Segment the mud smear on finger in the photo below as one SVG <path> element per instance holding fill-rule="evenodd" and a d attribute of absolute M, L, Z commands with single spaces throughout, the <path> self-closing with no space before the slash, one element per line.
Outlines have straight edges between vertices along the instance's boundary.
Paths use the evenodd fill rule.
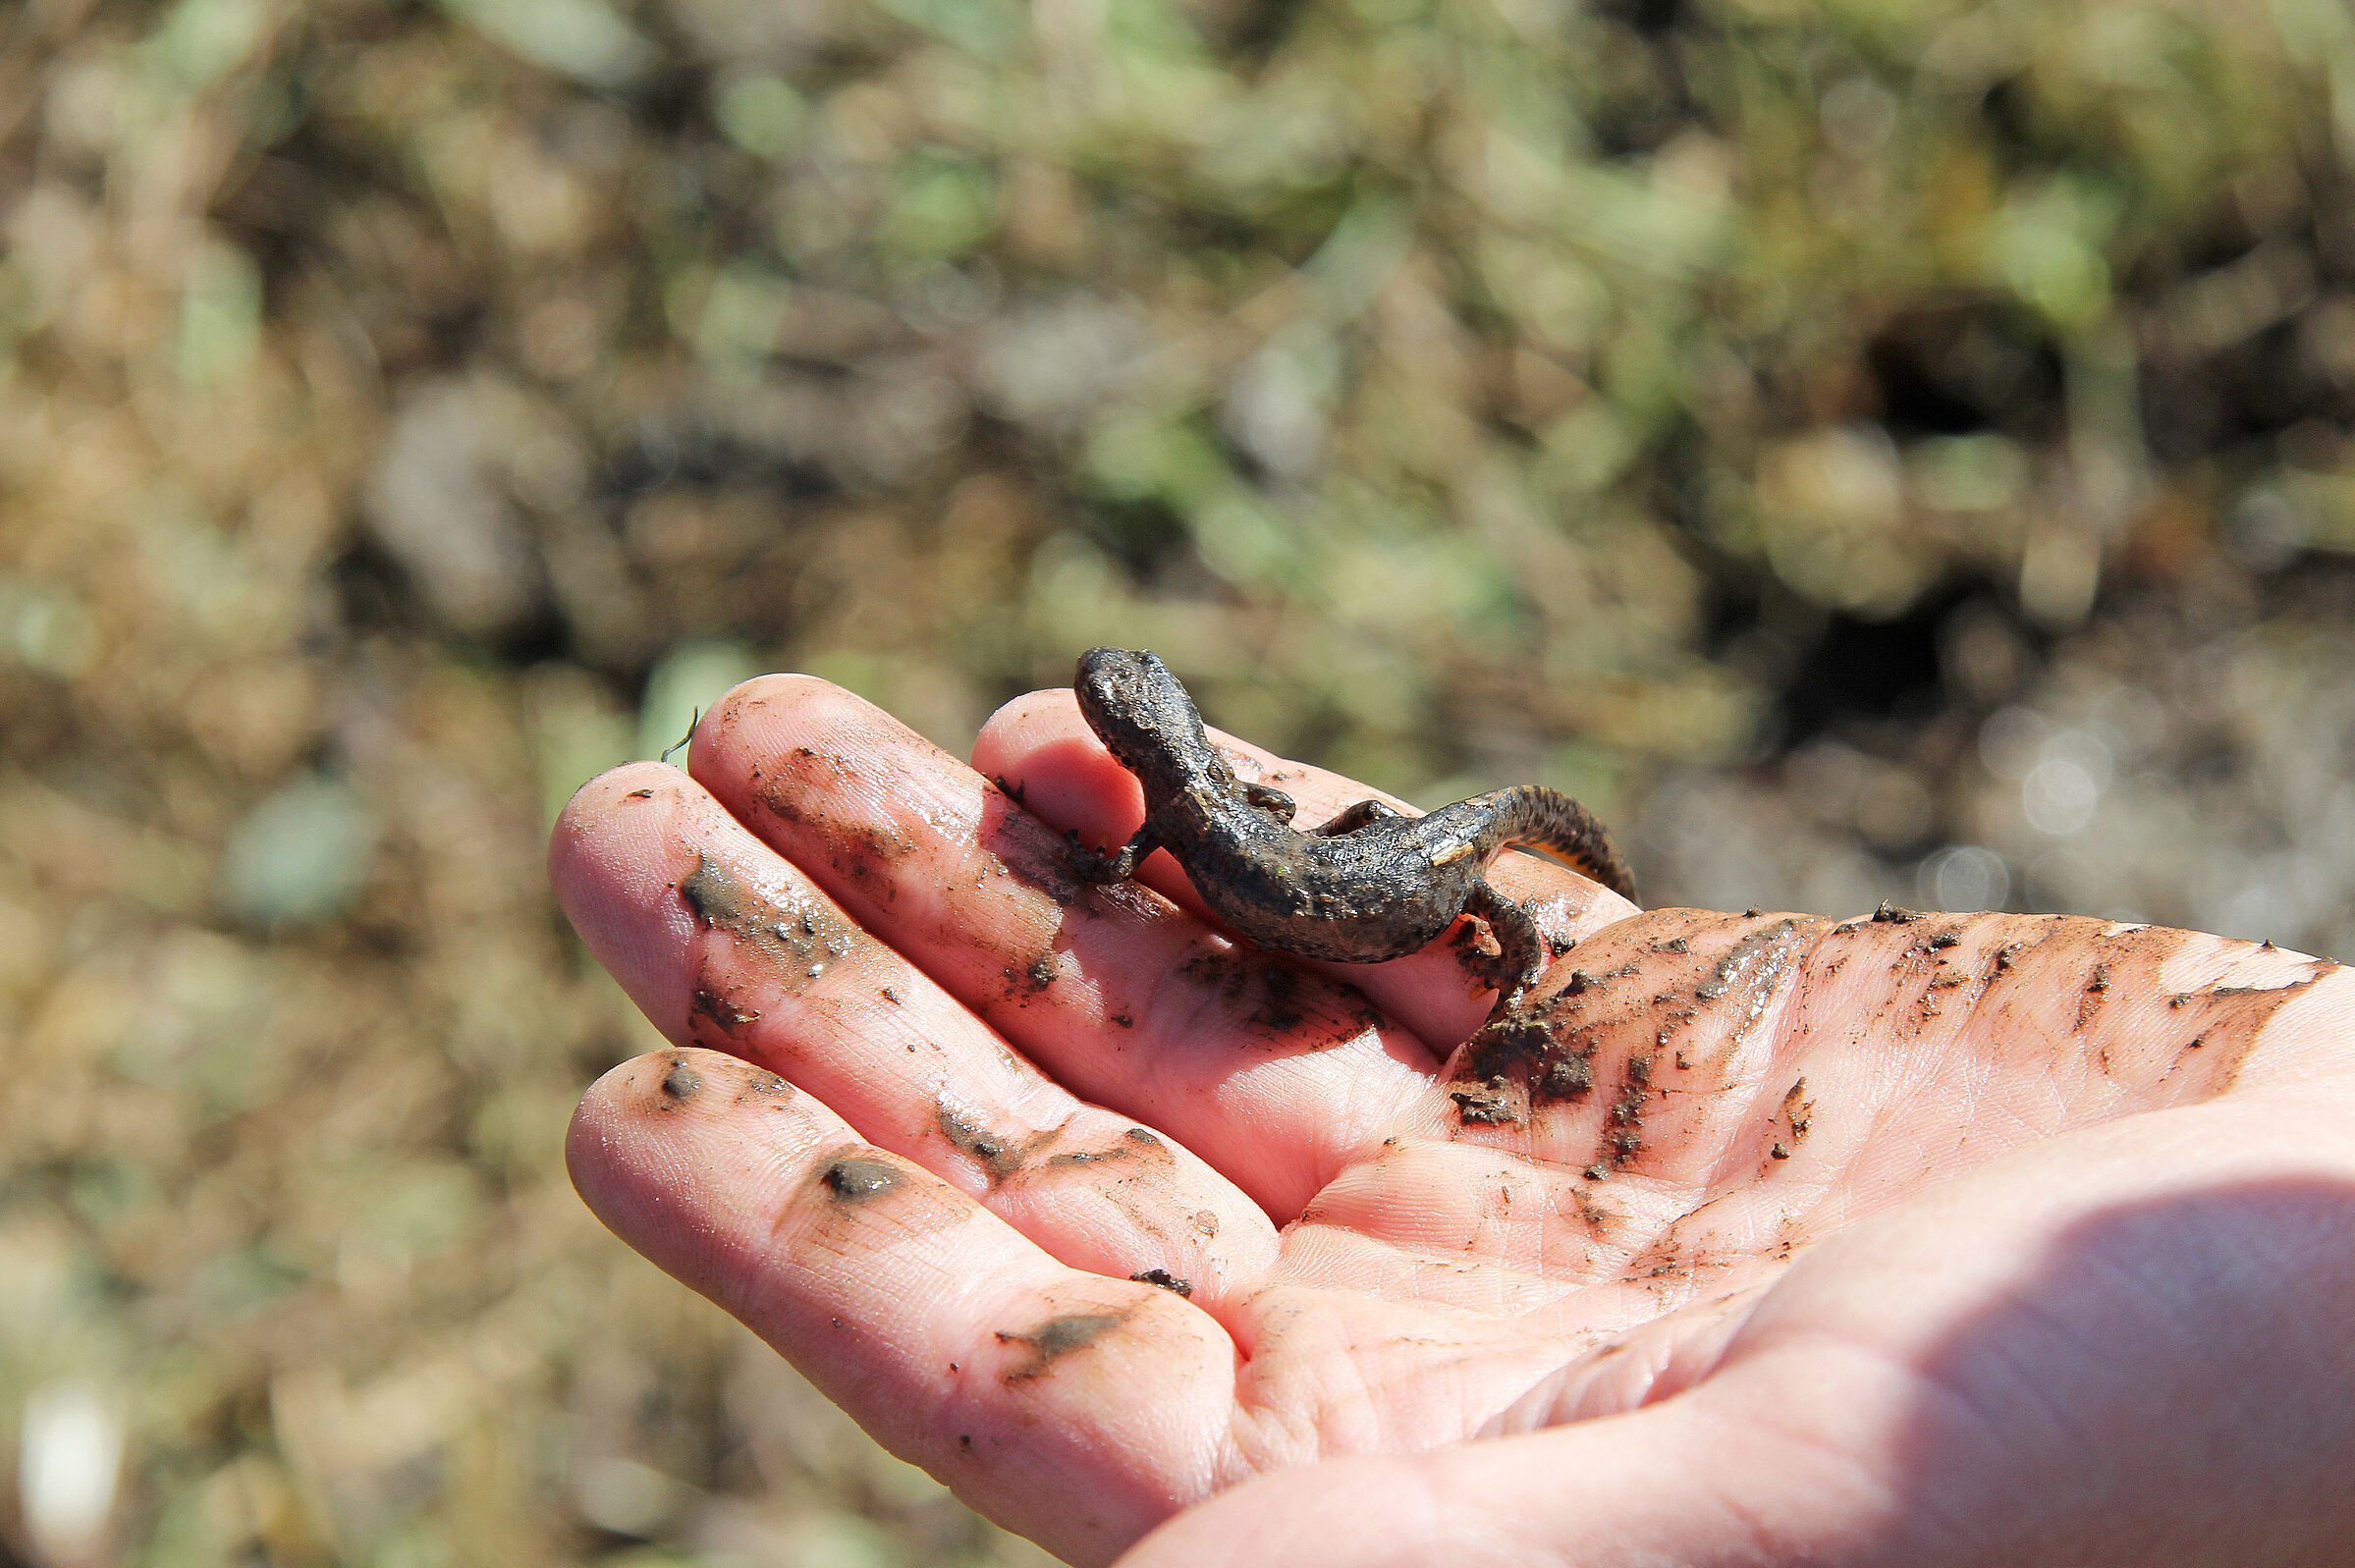
<path fill-rule="evenodd" d="M 1786 1159 L 1794 1149 L 1804 1141 L 1812 1128 L 1816 1102 L 1807 1097 L 1807 1079 L 1802 1073 L 1781 1098 L 1780 1115 L 1787 1132 L 1787 1143 L 1778 1140 L 1770 1149 L 1770 1158 Z"/>
<path fill-rule="evenodd" d="M 1510 1125 L 1524 1119 L 1524 1102 L 1507 1076 L 1498 1073 L 1471 1084 L 1458 1084 L 1446 1091 L 1455 1105 L 1459 1123 L 1466 1125 Z"/>
<path fill-rule="evenodd" d="M 1167 1290 L 1182 1299 L 1190 1299 L 1194 1289 L 1192 1282 L 1177 1275 L 1165 1269 L 1155 1268 L 1130 1275 L 1131 1282 L 1146 1283 Z"/>
<path fill-rule="evenodd" d="M 1025 1331 L 997 1331 L 994 1336 L 1001 1345 L 1023 1347 L 1029 1353 L 1010 1366 L 1001 1376 L 1007 1384 L 1030 1381 L 1050 1375 L 1064 1357 L 1085 1350 L 1125 1325 L 1133 1315 L 1133 1310 L 1111 1313 L 1077 1314 L 1055 1318 Z"/>
<path fill-rule="evenodd" d="M 801 890 L 790 900 L 766 893 L 725 863 L 700 854 L 695 871 L 677 885 L 686 908 L 706 931 L 724 932 L 761 957 L 752 982 L 732 983 L 719 978 L 718 970 L 734 975 L 742 967 L 735 961 L 718 965 L 708 947 L 700 959 L 690 1005 L 691 1018 L 706 1021 L 732 1040 L 761 1018 L 760 1010 L 745 1003 L 742 993 L 750 983 L 769 995 L 798 996 L 833 968 L 870 945 L 870 940 L 813 890 Z"/>
<path fill-rule="evenodd" d="M 693 994 L 690 1005 L 690 1019 L 701 1018 L 715 1025 L 723 1035 L 732 1037 L 739 1034 L 761 1019 L 761 1012 L 743 1006 L 724 992 L 699 983 Z"/>
<path fill-rule="evenodd" d="M 917 838 L 896 824 L 861 815 L 846 815 L 840 808 L 843 803 L 891 799 L 890 780 L 870 779 L 847 753 L 798 744 L 773 756 L 749 770 L 754 798 L 775 820 L 792 828 L 810 830 L 794 837 L 816 839 L 829 865 L 850 883 L 871 887 L 887 885 L 889 869 L 917 850 Z"/>
<path fill-rule="evenodd" d="M 684 901 L 705 929 L 724 931 L 779 959 L 821 965 L 847 957 L 865 940 L 861 932 L 820 898 L 806 894 L 789 903 L 763 893 L 731 868 L 707 855 L 699 856 L 696 870 L 678 886 Z"/>
<path fill-rule="evenodd" d="M 987 1129 L 978 1115 L 942 1102 L 937 1108 L 937 1127 L 945 1142 L 978 1166 L 988 1182 L 991 1208 L 1016 1214 L 1043 1200 L 1109 1249 L 1103 1257 L 1124 1274 L 1147 1261 L 1163 1264 L 1170 1279 L 1200 1278 L 1205 1268 L 1223 1275 L 1216 1254 L 1204 1248 L 1223 1228 L 1217 1212 L 1199 1206 L 1206 1195 L 1199 1168 L 1187 1165 L 1163 1138 L 1141 1125 L 1120 1126 L 1101 1111 L 1081 1112 L 1051 1128 L 1009 1135 Z M 1160 1278 L 1142 1281 L 1176 1288 Z"/>
<path fill-rule="evenodd" d="M 1175 969 L 1177 981 L 1198 994 L 1197 1010 L 1214 1010 L 1224 1023 L 1260 1048 L 1288 1054 L 1310 1054 L 1335 1049 L 1389 1027 L 1389 1020 L 1371 999 L 1352 985 L 1304 970 L 1288 958 L 1224 936 L 1205 938 Z"/>
<path fill-rule="evenodd" d="M 931 824 L 947 850 L 963 863 L 944 880 L 938 892 L 953 913 L 959 934 L 999 975 L 998 995 L 976 1000 L 985 1018 L 1000 1007 L 1026 1008 L 1049 993 L 1067 973 L 1068 924 L 1073 917 L 1094 920 L 1112 911 L 1104 895 L 1113 890 L 1092 890 L 1070 871 L 1066 841 L 994 783 L 980 785 L 976 822 Z"/>
<path fill-rule="evenodd" d="M 894 1190 L 902 1180 L 900 1168 L 886 1162 L 849 1155 L 835 1158 L 820 1168 L 818 1181 L 829 1196 L 839 1203 L 857 1204 L 869 1202 Z"/>
<path fill-rule="evenodd" d="M 936 1124 L 949 1145 L 978 1163 L 994 1188 L 1019 1169 L 1037 1140 L 1051 1140 L 1059 1134 L 1055 1130 L 1033 1135 L 1026 1141 L 1013 1140 L 988 1131 L 976 1117 L 942 1101 L 936 1108 Z"/>
<path fill-rule="evenodd" d="M 1124 951 L 1136 927 L 1167 923 L 1178 915 L 1173 904 L 1134 883 L 1096 888 L 1074 875 L 1066 839 L 1023 808 L 1010 792 L 909 733 L 893 739 L 905 753 L 877 756 L 874 742 L 850 752 L 812 746 L 790 747 L 770 760 L 753 795 L 760 808 L 785 829 L 791 854 L 826 869 L 817 875 L 853 912 L 903 950 L 927 953 L 931 975 L 985 1021 L 1024 1039 L 1052 1026 L 1019 1015 L 1089 1006 L 1097 998 L 1099 955 Z M 1085 929 L 1109 921 L 1101 937 Z"/>
<path fill-rule="evenodd" d="M 753 1101 L 776 1104 L 788 1103 L 797 1094 L 783 1077 L 730 1058 L 716 1059 L 676 1048 L 644 1058 L 659 1071 L 645 1100 L 647 1108 L 661 1115 L 691 1109 L 709 1110 L 738 1107 Z M 732 1091 L 723 1103 L 716 1098 L 721 1091 Z"/>
<path fill-rule="evenodd" d="M 914 770 L 930 767 L 955 780 L 968 776 L 964 765 L 909 732 L 901 738 L 912 753 L 890 769 L 877 769 L 842 751 L 802 745 L 790 748 L 754 770 L 755 799 L 768 814 L 824 855 L 825 863 L 849 884 L 881 902 L 897 901 L 907 861 L 925 851 L 970 859 L 976 848 L 983 863 L 946 871 L 950 883 L 1005 881 L 1029 892 L 1035 901 L 1058 907 L 1073 902 L 1085 889 L 1070 869 L 1065 840 L 999 784 L 971 776 L 972 797 L 948 804 L 914 784 Z M 919 798 L 935 801 L 930 812 L 915 803 Z"/>
<path fill-rule="evenodd" d="M 693 1099 L 701 1090 L 701 1077 L 689 1064 L 674 1054 L 670 1058 L 669 1068 L 661 1082 L 660 1087 L 666 1107 L 685 1104 Z"/>
<path fill-rule="evenodd" d="M 997 784 L 985 786 L 978 842 L 1000 862 L 1007 875 L 1043 892 L 1059 907 L 1078 901 L 1090 885 L 1074 875 L 1069 856 L 1070 839 L 1031 814 L 1016 797 Z"/>
<path fill-rule="evenodd" d="M 937 1235 L 969 1223 L 978 1214 L 965 1196 L 932 1178 L 918 1168 L 865 1144 L 844 1143 L 822 1152 L 807 1167 L 777 1219 L 775 1232 L 788 1248 L 815 1243 L 842 1257 L 880 1244 L 879 1237 Z"/>
<path fill-rule="evenodd" d="M 2169 994 L 2166 1004 L 2181 1043 L 2169 1054 L 2161 1082 L 2162 1088 L 2192 1099 L 2213 1098 L 2231 1090 L 2268 1025 L 2282 1006 L 2343 967 L 2328 959 L 2308 959 L 2301 977 L 2275 987 L 2214 986 L 2200 991 Z"/>
<path fill-rule="evenodd" d="M 1115 1142 L 1099 1150 L 1075 1150 L 1049 1155 L 1043 1163 L 1050 1168 L 1091 1165 L 1146 1164 L 1154 1168 L 1171 1168 L 1175 1163 L 1167 1145 L 1157 1136 L 1143 1127 L 1130 1127 Z"/>
<path fill-rule="evenodd" d="M 1067 1148 L 1073 1117 L 1051 1128 L 1012 1137 L 987 1130 L 978 1114 L 954 1107 L 944 1099 L 936 1106 L 936 1126 L 947 1143 L 980 1166 L 994 1188 L 1020 1177 L 1043 1171 L 1085 1172 L 1116 1170 L 1174 1174 L 1178 1160 L 1168 1144 L 1147 1128 L 1132 1125 L 1097 1147 Z"/>

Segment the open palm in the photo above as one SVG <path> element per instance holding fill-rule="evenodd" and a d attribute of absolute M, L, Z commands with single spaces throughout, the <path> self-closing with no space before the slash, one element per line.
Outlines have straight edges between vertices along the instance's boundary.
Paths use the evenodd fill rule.
<path fill-rule="evenodd" d="M 993 718 L 968 768 L 838 687 L 785 676 L 741 686 L 699 725 L 689 776 L 637 764 L 584 787 L 556 832 L 551 868 L 575 926 L 677 1048 L 615 1068 L 583 1103 L 571 1149 L 580 1190 L 618 1233 L 762 1333 L 887 1444 L 1072 1561 L 1312 1563 L 2227 1563 L 2342 1561 L 2354 1541 L 2355 986 L 2330 964 L 2211 937 L 2072 919 L 1885 913 L 1869 921 L 1635 908 L 1564 870 L 1508 855 L 1493 879 L 1535 906 L 1561 955 L 1532 1004 L 1544 1027 L 1472 1037 L 1489 1006 L 1463 935 L 1393 963 L 1343 969 L 1258 950 L 1218 934 L 1165 855 L 1135 883 L 1093 889 L 1068 875 L 1061 836 L 1118 842 L 1142 815 L 1135 786 L 1085 731 L 1067 692 L 1036 693 Z M 1224 740 L 1244 776 L 1280 784 L 1316 822 L 1368 791 Z"/>

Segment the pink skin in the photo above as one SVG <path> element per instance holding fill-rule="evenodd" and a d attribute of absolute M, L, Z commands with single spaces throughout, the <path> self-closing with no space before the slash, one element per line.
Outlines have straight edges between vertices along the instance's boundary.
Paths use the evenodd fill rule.
<path fill-rule="evenodd" d="M 2355 1561 L 2355 976 L 2296 954 L 2189 933 L 1994 914 L 1860 923 L 1635 908 L 1550 863 L 1507 856 L 1493 874 L 1569 950 L 1542 986 L 1592 1087 L 1531 1102 L 1527 1061 L 1450 1063 L 1489 1005 L 1451 941 L 1381 966 L 1320 965 L 1239 947 L 1209 927 L 1166 854 L 1135 885 L 1080 888 L 1055 871 L 1056 836 L 1119 842 L 1142 816 L 1138 793 L 1056 690 L 1018 699 L 989 722 L 969 769 L 838 687 L 777 676 L 740 686 L 699 726 L 688 775 L 639 763 L 586 785 L 556 830 L 551 874 L 575 926 L 675 1047 L 615 1068 L 584 1099 L 569 1150 L 579 1191 L 615 1232 L 761 1333 L 882 1439 L 983 1510 L 1078 1564 L 1532 1564 L 2251 1565 Z M 1277 782 L 1317 822 L 1367 791 L 1225 739 L 1244 777 Z"/>

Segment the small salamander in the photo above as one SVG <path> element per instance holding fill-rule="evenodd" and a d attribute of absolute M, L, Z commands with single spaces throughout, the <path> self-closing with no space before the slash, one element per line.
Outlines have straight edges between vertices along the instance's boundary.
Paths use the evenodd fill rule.
<path fill-rule="evenodd" d="M 1282 790 L 1240 779 L 1208 739 L 1195 705 L 1181 684 L 1152 653 L 1098 647 L 1080 657 L 1074 683 L 1081 714 L 1108 750 L 1142 784 L 1147 810 L 1143 825 L 1123 848 L 1108 854 L 1072 844 L 1072 864 L 1085 881 L 1126 880 L 1157 847 L 1171 850 L 1207 905 L 1229 926 L 1261 946 L 1329 961 L 1375 962 L 1405 955 L 1433 942 L 1462 913 L 1484 920 L 1501 950 L 1492 967 L 1499 995 L 1494 1017 L 1513 1007 L 1542 972 L 1544 946 L 1531 914 L 1491 887 L 1484 874 L 1498 852 L 1520 844 L 1552 853 L 1623 897 L 1634 899 L 1634 883 L 1601 824 L 1578 802 L 1547 786 L 1521 785 L 1477 795 L 1416 818 L 1369 798 L 1308 833 L 1291 827 L 1296 802 Z"/>

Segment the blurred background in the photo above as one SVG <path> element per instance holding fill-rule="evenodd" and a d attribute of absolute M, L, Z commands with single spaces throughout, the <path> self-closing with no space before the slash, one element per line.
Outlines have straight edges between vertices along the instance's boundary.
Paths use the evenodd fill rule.
<path fill-rule="evenodd" d="M 1875 903 L 2090 911 L 2355 953 L 2355 27 L 2341 0 L 26 0 L 0 14 L 0 1560 L 43 1564 L 1019 1564 L 1043 1561 L 874 1448 L 768 1353 L 595 1227 L 561 1173 L 562 1128 L 582 1085 L 654 1039 L 554 912 L 539 865 L 551 814 L 590 773 L 676 740 L 696 704 L 758 670 L 811 670 L 868 695 L 958 751 L 990 709 L 1111 640 L 1165 653 L 1223 726 L 1426 802 L 1531 779 L 1572 789 L 1616 824 L 1652 900 L 1854 913 Z"/>

